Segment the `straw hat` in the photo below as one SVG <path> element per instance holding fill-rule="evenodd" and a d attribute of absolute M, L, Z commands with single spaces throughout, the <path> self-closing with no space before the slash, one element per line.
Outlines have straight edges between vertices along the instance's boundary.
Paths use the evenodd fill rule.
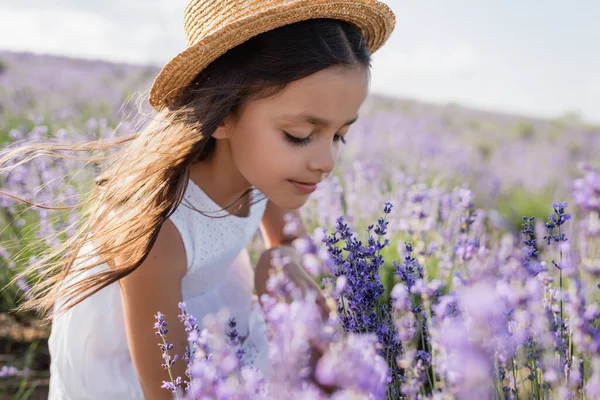
<path fill-rule="evenodd" d="M 395 16 L 388 6 L 376 0 L 191 0 L 185 10 L 184 25 L 188 48 L 179 54 L 164 67 L 155 80 L 150 92 L 149 102 L 157 110 L 169 105 L 185 86 L 191 82 L 206 66 L 229 50 L 257 35 L 276 28 L 304 20 L 320 18 L 328 18 L 344 20 L 357 26 L 367 40 L 369 50 L 373 53 L 382 46 L 389 37 L 395 26 Z"/>

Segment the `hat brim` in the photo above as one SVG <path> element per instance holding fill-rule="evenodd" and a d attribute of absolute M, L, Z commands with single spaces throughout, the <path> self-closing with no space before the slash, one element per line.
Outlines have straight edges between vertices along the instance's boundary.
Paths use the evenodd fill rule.
<path fill-rule="evenodd" d="M 154 109 L 159 110 L 169 105 L 188 84 L 209 64 L 229 50 L 262 33 L 303 20 L 322 18 L 340 19 L 356 25 L 361 31 L 366 39 L 369 50 L 372 54 L 387 41 L 395 26 L 395 16 L 388 6 L 383 3 L 373 0 L 338 1 L 322 0 L 314 0 L 309 2 L 290 2 L 273 7 L 239 20 L 214 32 L 180 53 L 163 68 L 155 80 L 150 91 L 149 102 Z"/>

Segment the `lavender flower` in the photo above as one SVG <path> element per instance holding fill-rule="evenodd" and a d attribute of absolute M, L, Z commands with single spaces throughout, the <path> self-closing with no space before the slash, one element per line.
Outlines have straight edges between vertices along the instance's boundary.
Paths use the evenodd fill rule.
<path fill-rule="evenodd" d="M 399 338 L 394 329 L 390 316 L 390 306 L 379 301 L 384 291 L 379 271 L 384 262 L 380 252 L 389 245 L 389 239 L 381 240 L 387 232 L 388 223 L 385 218 L 392 211 L 392 203 L 386 202 L 383 209 L 385 217 L 378 219 L 377 225 L 370 225 L 366 228 L 369 234 L 368 245 L 364 246 L 360 240 L 350 233 L 350 229 L 342 218 L 338 218 L 336 230 L 325 242 L 335 268 L 334 272 L 337 277 L 344 276 L 344 291 L 338 302 L 338 310 L 343 327 L 346 331 L 356 333 L 375 333 L 382 345 L 381 355 L 386 357 L 391 368 L 395 379 L 399 379 L 400 374 L 395 363 L 399 350 Z M 342 249 L 347 252 L 346 258 L 342 257 Z M 341 249 L 339 243 L 343 240 L 345 244 Z M 373 229 L 376 238 L 370 234 Z"/>
<path fill-rule="evenodd" d="M 326 386 L 342 387 L 347 391 L 352 391 L 356 393 L 369 393 L 374 399 L 382 398 L 386 390 L 388 365 L 385 360 L 377 354 L 376 348 L 378 340 L 377 335 L 349 335 L 346 341 L 332 343 L 318 362 L 316 368 L 316 377 L 319 383 Z"/>
<path fill-rule="evenodd" d="M 585 211 L 590 213 L 594 212 L 598 214 L 600 213 L 600 172 L 589 165 L 583 165 L 579 168 L 586 174 L 584 176 L 575 180 L 573 194 L 574 202 L 578 205 Z"/>
<path fill-rule="evenodd" d="M 182 381 L 181 377 L 173 378 L 171 368 L 179 357 L 177 353 L 171 356 L 170 351 L 173 349 L 174 345 L 167 342 L 166 336 L 168 332 L 168 323 L 166 322 L 164 314 L 158 311 L 155 316 L 156 322 L 154 326 L 156 335 L 160 337 L 163 342 L 158 344 L 158 345 L 162 352 L 162 356 L 165 362 L 161 365 L 163 368 L 168 370 L 170 381 L 163 381 L 161 387 L 174 392 L 181 385 Z"/>
<path fill-rule="evenodd" d="M 552 207 L 555 211 L 549 215 L 549 220 L 545 225 L 548 230 L 548 234 L 543 238 L 547 241 L 547 245 L 550 245 L 552 241 L 557 242 L 563 242 L 567 240 L 565 234 L 559 232 L 558 234 L 554 233 L 554 229 L 559 229 L 563 224 L 571 219 L 572 215 L 564 212 L 569 203 L 563 202 L 558 203 L 553 203 Z"/>
<path fill-rule="evenodd" d="M 191 382 L 184 398 L 190 400 L 210 398 L 225 399 L 259 399 L 260 389 L 259 385 L 261 380 L 255 377 L 258 372 L 249 366 L 241 366 L 239 356 L 239 349 L 240 343 L 231 321 L 229 313 L 226 309 L 222 309 L 216 315 L 210 314 L 203 319 L 203 328 L 200 335 L 196 335 L 194 330 L 189 336 L 194 341 L 195 350 L 190 368 Z M 256 387 L 247 387 L 244 377 L 250 380 Z M 246 371 L 250 368 L 254 371 Z"/>
<path fill-rule="evenodd" d="M 302 398 L 300 394 L 310 393 L 311 398 L 330 398 L 329 394 L 320 387 L 314 385 L 313 381 L 334 391 L 331 398 L 343 398 L 352 394 L 361 396 L 360 398 L 381 398 L 386 389 L 388 370 L 386 360 L 379 355 L 377 335 L 361 335 L 349 334 L 343 338 L 339 318 L 334 312 L 324 321 L 315 302 L 316 294 L 310 291 L 300 298 L 291 283 L 277 275 L 283 274 L 284 265 L 276 265 L 275 273 L 268 279 L 273 291 L 283 297 L 296 297 L 292 303 L 277 302 L 272 296 L 262 295 L 265 306 L 265 318 L 270 328 L 270 352 L 274 373 L 270 382 L 270 394 L 275 398 Z M 314 366 L 311 361 L 316 351 L 323 352 Z"/>
<path fill-rule="evenodd" d="M 407 286 L 409 291 L 415 283 L 417 279 L 423 279 L 424 276 L 422 268 L 416 259 L 412 256 L 413 248 L 410 243 L 406 243 L 405 250 L 406 248 L 406 254 L 404 262 L 400 266 L 393 260 L 393 265 L 396 269 L 396 274 L 400 276 L 400 278 Z"/>
<path fill-rule="evenodd" d="M 525 221 L 523 230 L 520 232 L 529 237 L 522 242 L 526 245 L 525 250 L 524 249 L 525 254 L 523 262 L 524 266 L 529 273 L 533 276 L 537 275 L 545 269 L 539 261 L 538 259 L 539 255 L 539 252 L 536 248 L 536 244 L 534 226 L 535 217 L 523 217 L 524 222 Z"/>
<path fill-rule="evenodd" d="M 14 377 L 25 376 L 23 377 L 29 376 L 30 372 L 29 368 L 27 368 L 19 369 L 13 366 L 11 366 L 3 365 L 0 369 L 0 378 Z"/>

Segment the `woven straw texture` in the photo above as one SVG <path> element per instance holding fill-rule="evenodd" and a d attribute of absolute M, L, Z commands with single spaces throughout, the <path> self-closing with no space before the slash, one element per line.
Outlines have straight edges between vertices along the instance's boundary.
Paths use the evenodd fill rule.
<path fill-rule="evenodd" d="M 179 54 L 164 67 L 155 80 L 150 92 L 149 102 L 157 110 L 169 105 L 185 86 L 191 82 L 206 66 L 229 50 L 260 34 L 279 27 L 304 20 L 320 18 L 340 19 L 356 25 L 361 31 L 367 41 L 369 50 L 373 53 L 383 45 L 392 33 L 396 22 L 394 14 L 385 3 L 374 0 L 333 1 L 327 0 L 192 0 L 185 9 L 184 24 L 188 48 Z"/>

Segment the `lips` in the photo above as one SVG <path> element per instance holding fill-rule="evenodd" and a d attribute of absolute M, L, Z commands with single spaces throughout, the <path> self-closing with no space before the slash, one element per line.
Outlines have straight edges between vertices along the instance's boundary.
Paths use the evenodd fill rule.
<path fill-rule="evenodd" d="M 315 191 L 317 189 L 318 183 L 299 182 L 299 181 L 288 180 L 292 185 L 301 191 L 305 193 L 311 193 Z"/>
<path fill-rule="evenodd" d="M 304 185 L 313 185 L 315 186 L 319 184 L 319 182 L 311 183 L 313 182 L 306 182 L 298 181 L 290 180 L 293 182 L 298 183 Z"/>

